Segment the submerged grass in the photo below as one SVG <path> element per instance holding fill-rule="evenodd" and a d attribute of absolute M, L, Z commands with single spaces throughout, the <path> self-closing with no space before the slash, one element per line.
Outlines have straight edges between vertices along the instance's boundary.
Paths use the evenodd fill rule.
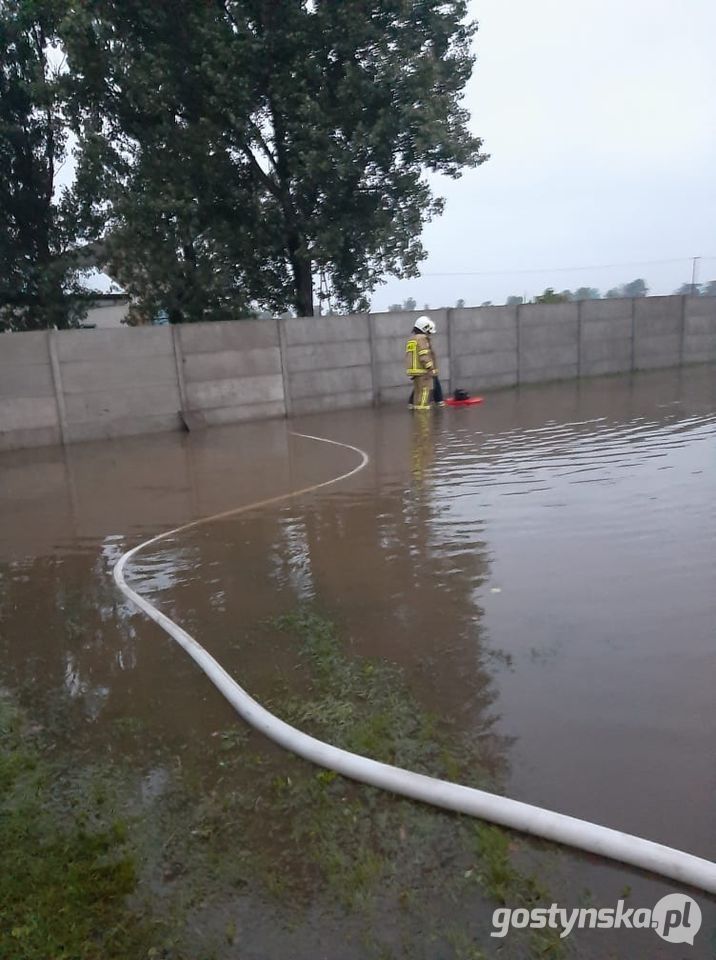
<path fill-rule="evenodd" d="M 440 725 L 436 717 L 422 707 L 411 693 L 401 668 L 385 660 L 347 657 L 334 623 L 314 611 L 301 610 L 272 621 L 275 627 L 299 642 L 298 654 L 308 669 L 310 683 L 308 692 L 274 705 L 284 718 L 293 724 L 327 739 L 333 744 L 374 759 L 440 777 L 462 777 L 467 782 L 483 786 L 491 782 L 483 759 L 474 746 L 456 736 L 453 730 Z"/>
<path fill-rule="evenodd" d="M 522 841 L 503 830 L 361 785 L 272 748 L 239 723 L 216 733 L 193 761 L 189 752 L 158 761 L 168 773 L 166 792 L 138 810 L 121 786 L 122 774 L 99 773 L 88 766 L 60 772 L 22 714 L 0 698 L 0 935 L 2 960 L 173 960 L 185 955 L 202 960 L 214 944 L 217 956 L 235 959 L 264 946 L 261 933 L 246 944 L 241 909 L 289 932 L 274 956 L 309 955 L 294 949 L 294 936 L 308 938 L 316 917 L 336 936 L 336 953 L 375 960 L 410 956 L 411 960 L 477 960 L 483 956 L 556 957 L 563 946 L 515 933 L 508 944 L 488 937 L 495 905 L 532 905 L 548 898 L 530 872 L 518 864 Z M 338 746 L 414 770 L 490 789 L 497 787 L 481 741 L 470 742 L 423 708 L 398 667 L 382 660 L 348 655 L 335 624 L 315 611 L 302 609 L 267 626 L 298 667 L 290 684 L 278 670 L 269 708 L 293 724 Z M 140 721 L 117 719 L 106 733 L 122 742 L 141 733 Z M 149 910 L 130 909 L 145 898 L 152 904 Z"/>
<path fill-rule="evenodd" d="M 125 904 L 138 885 L 136 863 L 126 848 L 127 824 L 118 820 L 100 825 L 83 812 L 68 815 L 52 801 L 52 788 L 55 771 L 42 754 L 42 747 L 21 714 L 6 697 L 0 697 L 0 849 L 3 853 L 0 874 L 0 955 L 5 960 L 125 960 L 147 956 L 156 942 L 149 922 L 131 913 Z"/>
<path fill-rule="evenodd" d="M 222 733 L 216 738 L 222 765 L 233 760 L 237 781 L 251 786 L 204 803 L 191 832 L 203 838 L 214 878 L 224 870 L 240 888 L 260 886 L 276 904 L 291 904 L 298 925 L 300 913 L 323 901 L 342 911 L 365 940 L 367 956 L 479 958 L 498 949 L 489 936 L 493 907 L 506 903 L 513 906 L 551 902 L 534 877 L 515 864 L 522 842 L 506 831 L 361 785 L 282 753 L 275 763 L 262 761 L 241 738 Z M 414 770 L 491 789 L 495 786 L 479 744 L 464 740 L 419 705 L 399 667 L 381 660 L 347 656 L 335 625 L 315 611 L 305 609 L 272 621 L 268 628 L 284 636 L 302 665 L 300 693 L 279 689 L 270 703 L 271 710 L 305 731 L 341 747 Z M 564 941 L 542 942 L 516 932 L 509 946 L 500 944 L 501 956 L 558 957 Z"/>

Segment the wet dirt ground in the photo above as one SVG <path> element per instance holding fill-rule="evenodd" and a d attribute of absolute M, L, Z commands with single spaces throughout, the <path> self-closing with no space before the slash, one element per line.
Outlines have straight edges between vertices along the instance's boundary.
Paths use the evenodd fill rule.
<path fill-rule="evenodd" d="M 300 836 L 308 795 L 276 801 L 277 782 L 316 775 L 242 727 L 228 706 L 180 650 L 117 593 L 110 570 L 121 554 L 140 540 L 184 522 L 322 482 L 353 467 L 356 453 L 292 435 L 296 430 L 355 445 L 371 455 L 367 469 L 337 486 L 186 531 L 146 551 L 130 566 L 128 581 L 195 636 L 253 694 L 282 716 L 311 691 L 299 657 L 273 619 L 308 607 L 333 623 L 349 658 L 397 666 L 408 697 L 453 741 L 473 745 L 476 781 L 505 794 L 716 859 L 716 666 L 716 367 L 706 366 L 489 393 L 482 407 L 411 415 L 407 409 L 362 410 L 283 421 L 14 453 L 0 456 L 0 683 L 52 737 L 54 750 L 74 770 L 113 765 L 121 802 L 135 814 L 144 871 L 139 897 L 174 917 L 178 941 L 199 955 L 244 958 L 423 957 L 537 956 L 538 945 L 490 939 L 490 914 L 501 901 L 494 885 L 467 882 L 480 869 L 451 838 L 451 822 L 399 821 L 397 848 L 377 835 L 371 887 L 358 851 L 362 834 L 336 828 L 331 816 L 342 802 L 391 826 L 389 804 L 352 786 L 327 798 L 331 868 L 323 860 L 306 873 L 302 850 L 324 832 Z M 623 896 L 634 907 L 650 907 L 676 885 L 588 856 L 514 838 L 510 845 L 560 906 L 612 906 Z M 666 944 L 652 931 L 579 931 L 561 944 L 569 956 L 712 957 L 716 949 L 716 907 L 696 892 L 704 920 L 694 946 Z M 231 805 L 239 796 L 247 847 L 232 857 Z M 362 902 L 341 895 L 340 884 L 361 888 Z M 244 857 L 248 866 L 238 879 L 226 867 Z"/>

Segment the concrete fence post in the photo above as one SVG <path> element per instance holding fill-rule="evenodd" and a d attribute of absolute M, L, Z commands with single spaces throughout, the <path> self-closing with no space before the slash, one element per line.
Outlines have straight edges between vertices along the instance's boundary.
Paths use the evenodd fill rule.
<path fill-rule="evenodd" d="M 582 309 L 583 301 L 578 299 L 577 304 L 577 379 L 581 378 L 582 374 L 582 353 L 583 349 L 582 336 Z"/>
<path fill-rule="evenodd" d="M 180 334 L 180 327 L 175 324 L 171 325 L 174 358 L 180 401 L 181 413 L 188 412 L 188 407 L 185 380 L 184 371 L 184 358 Z"/>
<path fill-rule="evenodd" d="M 449 388 L 451 392 L 456 388 L 457 382 L 457 339 L 454 327 L 455 321 L 453 308 L 448 308 L 446 312 L 446 320 L 448 343 L 448 354 L 450 374 L 449 383 Z"/>
<path fill-rule="evenodd" d="M 681 295 L 681 302 L 680 324 L 679 339 L 679 366 L 683 367 L 684 363 L 686 328 L 686 307 L 687 299 L 686 295 Z"/>
<path fill-rule="evenodd" d="M 373 406 L 378 407 L 380 400 L 378 362 L 374 324 L 375 326 L 375 319 L 373 315 L 368 312 L 367 316 L 371 371 Z"/>
<path fill-rule="evenodd" d="M 49 356 L 55 397 L 61 441 L 64 446 L 68 442 L 67 417 L 60 363 L 58 357 L 56 340 L 57 332 L 53 330 L 47 330 L 47 336 L 48 352 Z"/>
<path fill-rule="evenodd" d="M 635 369 L 635 360 L 636 352 L 635 348 L 636 338 L 636 298 L 631 298 L 631 354 L 630 369 L 633 373 Z"/>
<path fill-rule="evenodd" d="M 521 379 L 521 364 L 522 314 L 525 304 L 517 304 L 516 309 L 516 370 L 515 385 L 519 386 Z"/>
<path fill-rule="evenodd" d="M 290 384 L 288 366 L 288 350 L 286 324 L 288 322 L 287 318 L 276 318 L 282 377 L 284 400 L 285 416 L 290 418 L 292 411 L 292 405 L 290 393 Z"/>

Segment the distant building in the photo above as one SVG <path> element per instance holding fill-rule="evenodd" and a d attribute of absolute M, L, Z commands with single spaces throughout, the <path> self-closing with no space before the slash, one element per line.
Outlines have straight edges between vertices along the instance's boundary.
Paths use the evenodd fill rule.
<path fill-rule="evenodd" d="M 118 294 L 109 293 L 96 295 L 88 305 L 87 315 L 81 324 L 83 328 L 94 328 L 101 329 L 118 328 L 125 324 L 129 313 L 130 299 L 126 294 Z"/>

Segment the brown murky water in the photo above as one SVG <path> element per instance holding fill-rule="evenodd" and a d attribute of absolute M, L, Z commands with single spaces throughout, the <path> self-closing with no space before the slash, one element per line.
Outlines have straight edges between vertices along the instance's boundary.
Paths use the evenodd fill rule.
<path fill-rule="evenodd" d="M 325 480 L 355 465 L 355 453 L 289 435 L 292 428 L 353 444 L 369 452 L 371 465 L 347 482 L 307 496 L 188 531 L 142 555 L 131 568 L 131 581 L 192 633 L 259 699 L 275 697 L 276 676 L 289 677 L 296 664 L 265 619 L 310 603 L 338 623 L 352 654 L 382 657 L 401 666 L 419 703 L 457 732 L 482 743 L 484 761 L 496 786 L 509 795 L 716 858 L 716 655 L 716 368 L 701 367 L 498 392 L 481 407 L 412 417 L 403 409 L 349 412 L 280 422 L 5 455 L 0 458 L 0 679 L 58 738 L 58 747 L 90 761 L 116 756 L 136 771 L 138 803 L 151 815 L 167 803 L 175 770 L 193 768 L 212 794 L 228 789 L 225 769 L 210 745 L 236 722 L 226 704 L 178 648 L 119 597 L 109 574 L 116 559 L 139 539 L 189 520 Z M 229 915 L 241 930 L 240 947 L 224 946 L 221 957 L 383 957 L 357 936 L 350 949 L 342 939 L 353 922 L 309 896 L 299 927 L 288 925 L 279 905 L 220 890 L 193 907 L 195 941 Z M 577 853 L 542 851 L 542 866 L 566 906 L 612 906 L 629 885 L 632 906 L 649 906 L 675 886 Z M 650 931 L 573 933 L 571 951 L 590 956 L 711 957 L 716 949 L 716 908 L 697 894 L 705 921 L 694 947 L 666 945 Z M 489 953 L 496 946 L 469 925 L 476 904 L 468 898 L 441 908 L 459 918 Z M 425 942 L 422 957 L 475 957 L 448 944 Z M 250 743 L 280 770 L 288 760 L 253 735 Z M 388 907 L 372 916 L 373 933 L 393 925 Z M 174 880 L 166 874 L 149 879 L 159 890 Z"/>

